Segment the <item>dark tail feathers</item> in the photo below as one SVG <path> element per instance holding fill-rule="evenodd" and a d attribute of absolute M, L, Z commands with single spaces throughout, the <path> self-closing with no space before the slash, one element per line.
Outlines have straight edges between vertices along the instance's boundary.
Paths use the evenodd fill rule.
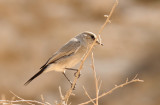
<path fill-rule="evenodd" d="M 38 73 L 37 73 L 24 84 L 26 86 L 33 80 L 41 74 L 42 74 L 47 67 L 49 65 L 45 65 L 45 67 L 44 65 Z"/>

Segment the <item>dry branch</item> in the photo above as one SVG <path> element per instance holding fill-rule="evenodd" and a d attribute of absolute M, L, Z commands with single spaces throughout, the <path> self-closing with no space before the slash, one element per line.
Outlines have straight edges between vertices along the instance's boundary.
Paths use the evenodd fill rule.
<path fill-rule="evenodd" d="M 18 103 L 23 102 L 30 103 L 32 104 L 30 105 L 38 105 L 36 104 L 44 105 L 52 105 L 48 103 L 44 103 L 34 100 L 17 100 L 13 101 L 9 100 L 0 100 L 0 103 L 8 104 L 13 103 Z M 31 103 L 36 103 L 34 104 Z"/>
<path fill-rule="evenodd" d="M 98 89 L 99 85 L 98 87 L 99 83 L 98 84 L 99 80 L 97 78 L 95 69 L 94 62 L 93 51 L 92 53 L 92 65 L 91 66 L 93 71 L 95 83 L 96 91 L 96 104 L 94 105 L 98 105 L 98 101 L 99 97 L 98 99 L 99 93 L 99 87 Z"/>
<path fill-rule="evenodd" d="M 10 91 L 14 96 L 15 97 L 19 99 L 17 100 L 15 100 L 11 99 L 13 100 L 8 100 L 4 99 L 0 100 L 0 104 L 1 103 L 9 105 L 12 105 L 14 103 L 19 103 L 24 102 L 31 105 L 37 105 L 37 104 L 42 105 L 52 105 L 50 103 L 46 102 L 42 102 L 34 100 L 26 100 L 20 97 L 11 91 Z M 45 100 L 43 99 L 45 98 L 41 97 L 43 101 Z M 33 103 L 34 103 L 35 104 L 33 104 Z"/>
<path fill-rule="evenodd" d="M 78 78 L 78 74 L 79 75 L 81 70 L 82 70 L 84 62 L 90 53 L 95 44 L 98 39 L 101 40 L 100 37 L 100 35 L 104 29 L 105 26 L 109 23 L 110 23 L 110 19 L 112 15 L 113 12 L 118 4 L 118 0 L 116 0 L 116 1 L 113 6 L 108 16 L 108 17 L 104 23 L 101 27 L 99 31 L 97 36 L 98 36 L 93 43 L 89 49 L 84 56 L 82 60 L 79 68 L 75 78 L 74 79 L 72 87 L 67 91 L 65 96 L 64 99 L 65 103 L 67 104 L 71 94 L 72 94 L 72 92 L 76 84 Z"/>
<path fill-rule="evenodd" d="M 111 90 L 100 95 L 99 98 L 101 98 L 109 94 L 111 94 L 111 93 L 119 88 L 121 88 L 132 83 L 137 82 L 143 82 L 145 81 L 141 80 L 135 78 L 136 76 L 132 79 L 132 80 L 128 82 L 127 80 L 126 82 L 122 84 L 117 86 L 116 84 L 115 87 L 111 89 Z M 92 101 L 88 101 L 80 104 L 78 105 L 84 105 L 90 103 Z M 91 100 L 93 100 L 93 101 L 97 99 L 95 98 Z"/>
<path fill-rule="evenodd" d="M 83 88 L 86 95 L 94 105 L 95 105 L 95 103 L 89 95 L 87 91 L 83 85 Z"/>
<path fill-rule="evenodd" d="M 41 94 L 41 99 L 43 103 L 45 103 L 45 100 L 43 94 Z M 44 105 L 46 104 L 42 104 Z"/>

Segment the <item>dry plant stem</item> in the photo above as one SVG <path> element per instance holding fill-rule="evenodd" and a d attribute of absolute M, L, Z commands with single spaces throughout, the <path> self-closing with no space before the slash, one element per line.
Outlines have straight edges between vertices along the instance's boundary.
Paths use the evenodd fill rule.
<path fill-rule="evenodd" d="M 43 94 L 41 94 L 41 99 L 43 103 L 45 103 L 45 102 Z M 42 104 L 44 105 L 46 104 Z"/>
<path fill-rule="evenodd" d="M 107 24 L 108 23 L 110 22 L 110 17 L 111 17 L 113 12 L 118 4 L 118 0 L 116 0 L 115 4 L 114 4 L 108 17 L 105 22 L 101 27 L 99 31 L 98 36 L 93 43 L 87 52 L 84 56 L 84 58 L 82 60 L 79 68 L 76 76 L 74 79 L 72 87 L 67 91 L 65 96 L 64 99 L 64 100 L 66 103 L 67 104 L 69 99 L 74 87 L 75 87 L 76 81 L 77 83 L 78 75 L 79 75 L 84 63 L 84 62 L 88 56 L 96 42 L 99 37 L 99 41 L 100 39 L 100 35 L 102 32 L 104 28 Z"/>
<path fill-rule="evenodd" d="M 111 93 L 119 88 L 121 88 L 132 83 L 137 82 L 145 82 L 143 80 L 135 79 L 135 78 L 131 80 L 131 81 L 123 83 L 123 84 L 117 86 L 116 84 L 114 88 L 113 88 L 109 91 L 100 95 L 99 98 L 100 98 L 109 94 L 111 94 Z M 84 105 L 90 103 L 92 101 L 88 101 L 80 104 L 78 105 Z M 96 100 L 96 98 L 95 98 L 91 100 Z"/>
<path fill-rule="evenodd" d="M 94 62 L 93 51 L 92 54 L 92 66 L 91 64 L 94 75 L 95 82 L 96 92 L 96 104 L 94 105 L 98 105 L 98 101 L 99 97 L 98 99 L 99 93 L 98 82 L 95 69 Z"/>
<path fill-rule="evenodd" d="M 11 103 L 15 103 L 24 102 L 28 103 L 28 102 L 32 103 L 30 102 L 34 103 L 36 104 L 32 104 L 30 105 L 36 105 L 38 104 L 43 105 L 51 105 L 51 104 L 39 102 L 40 101 L 30 100 L 17 100 L 13 101 L 7 100 L 0 100 L 0 104 L 1 102 L 6 104 Z"/>
<path fill-rule="evenodd" d="M 98 33 L 98 39 L 100 39 L 100 35 L 104 29 L 105 26 L 109 23 L 111 23 L 110 19 L 114 11 L 118 4 L 118 0 L 116 0 L 109 14 L 108 16 L 107 14 L 107 18 L 105 22 L 101 27 Z M 105 16 L 105 15 L 104 14 L 104 16 Z"/>
<path fill-rule="evenodd" d="M 95 103 L 89 95 L 85 88 L 84 89 L 84 85 L 83 87 L 84 91 L 87 96 L 94 105 L 95 105 Z"/>
<path fill-rule="evenodd" d="M 18 96 L 14 93 L 11 91 L 9 92 L 11 93 L 16 97 L 21 100 L 25 100 L 24 99 Z M 29 102 L 25 101 L 27 103 L 31 105 L 35 105 Z"/>
<path fill-rule="evenodd" d="M 14 93 L 11 91 L 10 91 L 13 95 L 19 99 L 21 100 L 9 101 L 11 100 L 0 100 L 0 102 L 14 103 L 21 102 L 25 102 L 31 105 L 39 104 L 44 105 L 52 105 L 49 103 L 45 102 L 45 103 L 34 100 L 26 100 L 18 96 Z M 34 103 L 36 104 L 31 104 Z"/>
<path fill-rule="evenodd" d="M 100 90 L 102 83 L 102 81 L 101 81 L 98 89 Z"/>
<path fill-rule="evenodd" d="M 64 97 L 62 93 L 61 87 L 59 85 L 59 91 L 61 99 L 62 101 L 64 98 Z"/>
<path fill-rule="evenodd" d="M 71 95 L 77 81 L 78 77 L 78 76 L 80 73 L 80 72 L 82 69 L 84 62 L 88 56 L 96 42 L 97 38 L 95 40 L 89 49 L 89 51 L 88 49 L 82 60 L 79 68 L 75 78 L 74 79 L 73 84 L 72 82 L 72 87 L 68 90 L 65 96 L 64 100 L 66 103 L 67 105 L 68 101 L 68 100 L 70 96 Z"/>

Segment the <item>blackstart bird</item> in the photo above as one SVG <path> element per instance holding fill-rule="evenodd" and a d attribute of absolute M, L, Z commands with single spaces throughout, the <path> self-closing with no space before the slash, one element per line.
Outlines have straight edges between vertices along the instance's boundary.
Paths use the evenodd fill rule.
<path fill-rule="evenodd" d="M 30 83 L 30 82 L 41 74 L 46 72 L 53 71 L 62 72 L 63 74 L 67 79 L 70 83 L 72 86 L 72 83 L 67 77 L 65 74 L 66 69 L 67 70 L 71 70 L 78 71 L 77 69 L 73 69 L 72 67 L 79 63 L 83 57 L 86 52 L 90 47 L 96 38 L 97 37 L 94 33 L 90 32 L 84 32 L 79 34 L 73 38 L 63 46 L 54 54 L 49 58 L 45 64 L 41 67 L 39 72 L 37 73 L 24 84 L 27 85 Z M 99 41 L 99 40 L 96 40 L 96 44 L 104 45 Z"/>

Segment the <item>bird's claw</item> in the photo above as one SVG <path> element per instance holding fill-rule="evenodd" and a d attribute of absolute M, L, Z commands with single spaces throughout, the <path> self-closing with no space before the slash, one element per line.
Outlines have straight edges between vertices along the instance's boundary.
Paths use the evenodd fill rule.
<path fill-rule="evenodd" d="M 74 73 L 75 78 L 76 77 L 78 72 L 78 71 Z M 78 79 L 81 75 L 81 74 L 80 72 L 78 75 Z"/>

